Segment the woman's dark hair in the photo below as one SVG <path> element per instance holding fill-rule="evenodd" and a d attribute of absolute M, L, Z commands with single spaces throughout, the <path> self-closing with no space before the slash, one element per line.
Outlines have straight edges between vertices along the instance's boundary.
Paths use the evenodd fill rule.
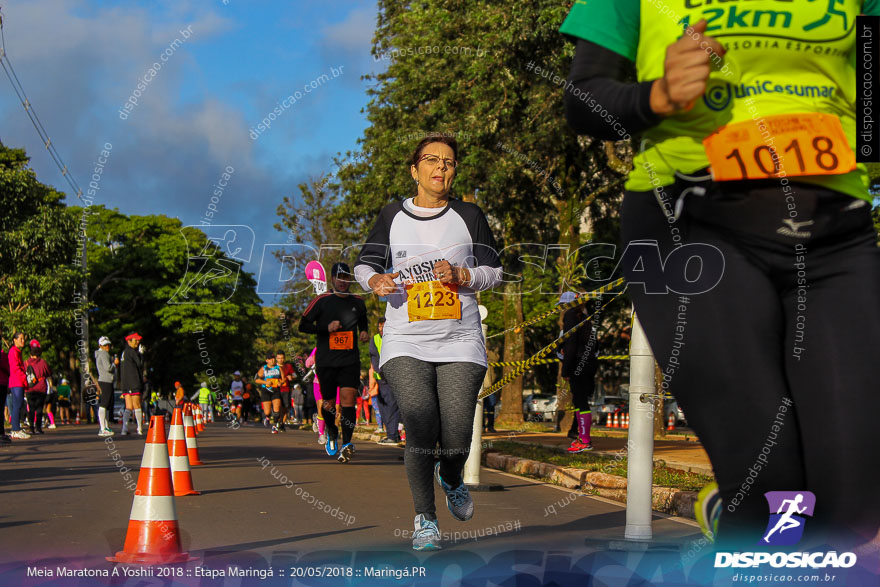
<path fill-rule="evenodd" d="M 24 333 L 22 332 L 15 332 L 12 338 L 13 341 L 20 337 L 24 337 Z"/>
<path fill-rule="evenodd" d="M 412 166 L 417 166 L 419 160 L 425 147 L 430 144 L 435 143 L 442 143 L 447 145 L 452 149 L 454 158 L 458 161 L 458 147 L 457 142 L 451 134 L 437 132 L 433 132 L 428 134 L 417 145 L 411 157 L 410 162 Z"/>

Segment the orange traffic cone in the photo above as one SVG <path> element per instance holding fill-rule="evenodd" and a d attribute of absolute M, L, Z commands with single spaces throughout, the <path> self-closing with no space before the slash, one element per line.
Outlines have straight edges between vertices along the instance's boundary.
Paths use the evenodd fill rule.
<path fill-rule="evenodd" d="M 195 427 L 193 421 L 191 404 L 187 404 L 184 413 L 183 422 L 184 420 L 185 440 L 190 466 L 196 466 L 205 464 L 200 460 L 197 443 Z"/>
<path fill-rule="evenodd" d="M 183 422 L 182 412 L 180 408 L 175 408 L 168 440 L 169 455 L 174 492 L 174 496 L 199 495 L 200 493 L 193 488 Z"/>
<path fill-rule="evenodd" d="M 175 505 L 172 490 L 172 480 L 167 449 L 163 416 L 152 416 L 150 423 L 146 443 L 123 550 L 116 553 L 115 557 L 107 557 L 107 561 L 130 564 L 145 564 L 150 565 L 180 563 L 195 560 L 186 553 L 182 552 Z"/>
<path fill-rule="evenodd" d="M 628 412 L 622 415 L 623 423 L 622 428 L 628 429 L 629 425 L 629 416 Z"/>
<path fill-rule="evenodd" d="M 611 427 L 614 428 L 618 428 L 619 426 L 619 420 L 618 413 L 614 411 L 612 418 L 612 422 Z"/>
<path fill-rule="evenodd" d="M 671 431 L 675 429 L 675 422 L 674 415 L 670 412 L 668 420 L 667 431 Z"/>
<path fill-rule="evenodd" d="M 199 406 L 195 406 L 196 414 L 196 428 L 199 433 L 203 432 L 205 430 L 203 414 Z"/>
<path fill-rule="evenodd" d="M 80 415 L 78 411 L 76 414 L 75 423 L 75 425 L 80 425 L 81 423 Z"/>
<path fill-rule="evenodd" d="M 609 428 L 612 427 L 612 414 L 610 413 L 608 413 L 606 417 L 606 421 L 605 426 Z"/>

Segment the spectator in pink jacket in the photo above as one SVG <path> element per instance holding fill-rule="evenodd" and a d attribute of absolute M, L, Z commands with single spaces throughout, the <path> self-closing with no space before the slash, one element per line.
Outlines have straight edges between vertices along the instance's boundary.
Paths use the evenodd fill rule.
<path fill-rule="evenodd" d="M 0 444 L 7 444 L 11 442 L 11 438 L 5 433 L 5 417 L 4 413 L 6 405 L 6 398 L 8 393 L 9 373 L 9 362 L 7 352 L 0 346 Z M 3 336 L 0 336 L 1 341 Z"/>
<path fill-rule="evenodd" d="M 22 356 L 22 349 L 25 344 L 25 335 L 21 332 L 16 332 L 13 338 L 13 345 L 8 352 L 9 376 L 9 391 L 12 396 L 12 403 L 10 412 L 12 432 L 10 436 L 14 439 L 26 439 L 31 436 L 20 427 L 21 411 L 24 399 L 24 391 L 27 384 L 24 362 Z"/>

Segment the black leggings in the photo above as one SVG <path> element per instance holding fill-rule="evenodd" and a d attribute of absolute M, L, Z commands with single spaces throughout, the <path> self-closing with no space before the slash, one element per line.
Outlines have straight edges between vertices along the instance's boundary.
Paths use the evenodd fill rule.
<path fill-rule="evenodd" d="M 636 283 L 645 276 L 624 266 L 629 292 L 670 391 L 674 394 L 711 459 L 724 505 L 719 525 L 719 545 L 740 539 L 753 546 L 765 534 L 769 510 L 764 492 L 810 490 L 817 497 L 814 517 L 806 522 L 805 538 L 859 542 L 875 534 L 880 526 L 880 426 L 876 423 L 880 408 L 880 359 L 880 252 L 868 207 L 851 197 L 807 184 L 794 184 L 796 216 L 792 216 L 779 181 L 712 185 L 706 196 L 688 194 L 681 219 L 670 224 L 653 193 L 626 192 L 622 208 L 622 245 L 638 240 L 658 240 L 663 260 L 676 245 L 676 234 L 686 243 L 707 243 L 719 248 L 724 258 L 723 275 L 715 289 L 698 295 L 648 294 Z M 795 257 L 797 243 L 806 247 L 802 266 Z M 806 289 L 799 292 L 798 270 L 804 270 Z M 665 191 L 671 203 L 682 187 Z M 808 224 L 784 224 L 785 219 Z"/>
<path fill-rule="evenodd" d="M 590 400 L 595 390 L 595 373 L 592 371 L 588 371 L 579 375 L 570 377 L 569 381 L 572 398 L 572 405 L 580 411 L 591 412 Z"/>
<path fill-rule="evenodd" d="M 43 410 L 46 400 L 46 393 L 38 392 L 27 392 L 26 395 L 27 401 L 29 408 L 28 419 L 30 430 L 42 430 L 42 424 Z"/>
<path fill-rule="evenodd" d="M 432 363 L 405 356 L 390 359 L 382 365 L 382 373 L 395 395 L 406 431 L 405 466 L 417 516 L 424 513 L 427 519 L 436 519 L 434 499 L 434 456 L 439 454 L 441 478 L 453 488 L 461 484 L 463 468 L 469 452 L 473 429 L 477 396 L 487 369 L 479 364 L 466 362 Z M 439 441 L 440 451 L 435 447 Z"/>
<path fill-rule="evenodd" d="M 5 408 L 7 399 L 8 389 L 8 384 L 0 384 L 0 436 L 5 436 Z"/>

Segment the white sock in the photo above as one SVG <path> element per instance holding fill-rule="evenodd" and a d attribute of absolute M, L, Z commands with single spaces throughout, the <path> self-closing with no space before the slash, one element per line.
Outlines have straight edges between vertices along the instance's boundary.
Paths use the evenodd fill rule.
<path fill-rule="evenodd" d="M 98 415 L 100 431 L 104 430 L 108 427 L 106 421 L 106 408 L 100 406 L 98 410 Z"/>
<path fill-rule="evenodd" d="M 134 412 L 137 424 L 138 431 L 140 432 L 142 431 L 143 413 L 141 409 L 135 409 Z"/>

